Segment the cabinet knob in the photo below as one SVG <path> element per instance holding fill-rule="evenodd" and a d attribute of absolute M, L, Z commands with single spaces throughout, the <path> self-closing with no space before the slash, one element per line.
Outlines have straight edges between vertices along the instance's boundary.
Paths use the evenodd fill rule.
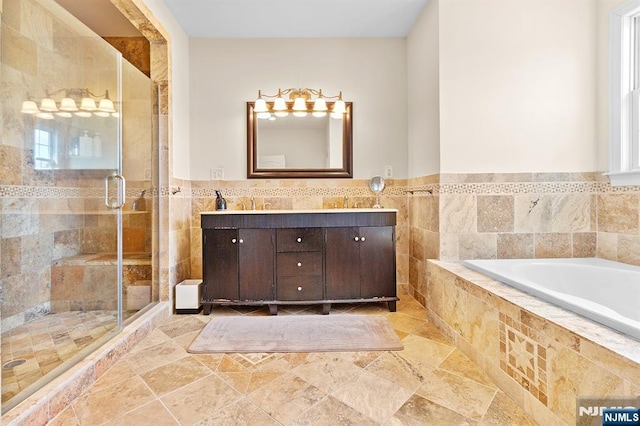
<path fill-rule="evenodd" d="M 299 261 L 297 264 L 298 267 L 301 267 L 302 265 L 301 261 L 300 263 Z"/>
<path fill-rule="evenodd" d="M 355 236 L 357 237 L 354 237 L 354 241 L 358 242 L 359 241 L 359 237 Z"/>
<path fill-rule="evenodd" d="M 297 288 L 298 291 L 302 291 L 302 287 L 300 286 L 298 287 Z"/>
<path fill-rule="evenodd" d="M 242 243 L 245 241 L 242 239 L 240 239 L 239 242 Z"/>
<path fill-rule="evenodd" d="M 237 242 L 236 238 L 234 238 L 231 240 L 232 244 L 235 244 Z"/>
<path fill-rule="evenodd" d="M 302 239 L 302 238 L 299 237 L 295 240 L 299 243 L 301 243 Z"/>
<path fill-rule="evenodd" d="M 364 242 L 365 241 L 365 237 L 361 237 L 361 242 Z"/>

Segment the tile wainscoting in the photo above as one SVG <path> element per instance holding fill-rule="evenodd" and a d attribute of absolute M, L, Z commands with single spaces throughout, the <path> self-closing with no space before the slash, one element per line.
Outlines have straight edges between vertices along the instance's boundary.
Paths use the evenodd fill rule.
<path fill-rule="evenodd" d="M 540 424 L 549 425 L 576 424 L 576 402 L 579 397 L 597 398 L 616 397 L 636 398 L 640 391 L 640 342 L 498 282 L 456 263 L 429 260 L 427 267 L 427 284 L 425 289 L 428 317 L 455 345 L 482 369 L 499 387 Z"/>

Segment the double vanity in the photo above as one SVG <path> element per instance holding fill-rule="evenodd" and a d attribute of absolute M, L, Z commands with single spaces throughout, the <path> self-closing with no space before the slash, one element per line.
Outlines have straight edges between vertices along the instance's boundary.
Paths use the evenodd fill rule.
<path fill-rule="evenodd" d="M 321 304 L 323 313 L 328 314 L 333 303 L 386 302 L 390 311 L 396 311 L 395 225 L 397 209 L 372 209 L 292 210 L 226 210 L 201 213 L 201 221 L 203 242 L 203 293 L 202 302 L 205 314 L 210 314 L 213 306 L 246 305 L 268 305 L 272 315 L 277 313 L 278 305 Z"/>

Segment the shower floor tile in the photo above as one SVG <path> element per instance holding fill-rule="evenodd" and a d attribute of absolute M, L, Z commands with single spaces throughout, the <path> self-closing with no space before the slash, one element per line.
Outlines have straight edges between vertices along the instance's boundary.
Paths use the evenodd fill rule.
<path fill-rule="evenodd" d="M 1 374 L 2 382 L 2 404 L 8 401 L 21 391 L 75 356 L 82 350 L 115 328 L 117 324 L 115 311 L 92 311 L 86 312 L 73 311 L 47 315 L 27 324 L 15 328 L 2 334 Z"/>

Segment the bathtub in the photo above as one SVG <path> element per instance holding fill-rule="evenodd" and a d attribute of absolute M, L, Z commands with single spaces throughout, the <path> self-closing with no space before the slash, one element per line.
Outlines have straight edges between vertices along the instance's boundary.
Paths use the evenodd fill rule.
<path fill-rule="evenodd" d="M 513 287 L 578 314 L 640 340 L 640 267 L 594 258 L 576 258 L 574 259 L 511 259 L 489 260 L 470 260 L 462 261 L 463 265 Z"/>

